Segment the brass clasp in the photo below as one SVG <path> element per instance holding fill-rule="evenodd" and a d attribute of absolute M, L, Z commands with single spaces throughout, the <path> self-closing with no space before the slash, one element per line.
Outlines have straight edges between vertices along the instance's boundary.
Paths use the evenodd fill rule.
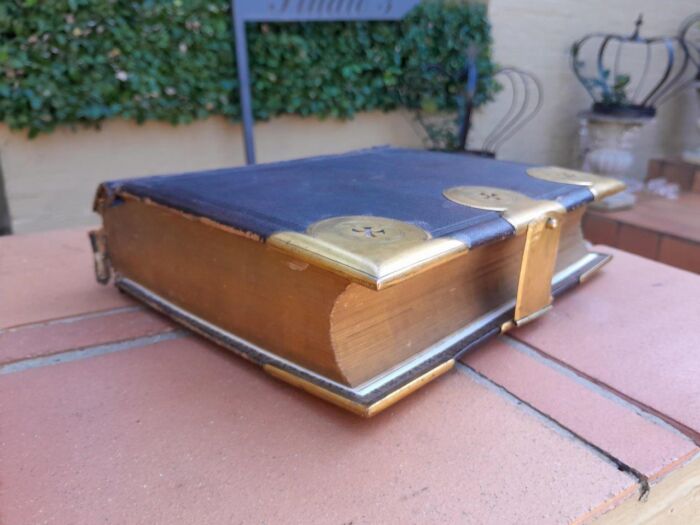
<path fill-rule="evenodd" d="M 518 281 L 514 319 L 504 324 L 501 331 L 525 324 L 537 318 L 551 308 L 552 299 L 551 285 L 557 257 L 561 228 L 561 221 L 566 212 L 565 208 L 558 202 L 545 200 L 536 200 L 517 192 L 500 188 L 467 186 L 446 189 L 443 195 L 454 202 L 464 205 L 485 210 L 496 211 L 515 228 L 517 234 L 525 233 L 526 237 Z"/>
<path fill-rule="evenodd" d="M 551 308 L 552 299 L 551 287 L 557 256 L 561 230 L 561 218 L 558 214 L 552 213 L 530 223 L 527 229 L 525 246 L 520 269 L 514 318 L 515 325 L 520 326 L 537 318 Z"/>

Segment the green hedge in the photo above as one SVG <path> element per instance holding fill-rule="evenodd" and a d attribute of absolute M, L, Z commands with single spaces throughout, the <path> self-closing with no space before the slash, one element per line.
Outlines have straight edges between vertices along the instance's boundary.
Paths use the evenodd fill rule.
<path fill-rule="evenodd" d="M 28 129 L 30 136 L 51 131 L 60 125 L 97 125 L 104 119 L 119 117 L 138 121 L 157 120 L 178 124 L 219 114 L 237 120 L 239 109 L 228 0 L 2 0 L 0 7 L 0 119 L 14 129 Z M 462 87 L 442 75 L 426 71 L 426 65 L 439 64 L 454 72 L 464 64 L 464 51 L 471 42 L 481 45 L 479 68 L 482 75 L 493 70 L 490 54 L 490 31 L 484 6 L 432 1 L 423 3 L 401 22 L 278 24 L 251 25 L 248 33 L 255 115 L 260 120 L 283 114 L 347 118 L 360 111 L 406 107 L 455 108 L 455 95 Z M 490 97 L 494 86 L 483 81 L 478 90 L 482 101 Z"/>

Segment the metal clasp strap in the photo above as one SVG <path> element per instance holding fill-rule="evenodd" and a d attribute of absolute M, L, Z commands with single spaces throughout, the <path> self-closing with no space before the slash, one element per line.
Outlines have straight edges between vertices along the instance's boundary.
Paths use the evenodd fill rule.
<path fill-rule="evenodd" d="M 526 237 L 518 281 L 514 319 L 504 324 L 501 331 L 524 324 L 537 318 L 551 308 L 552 299 L 551 284 L 556 263 L 561 229 L 561 220 L 567 211 L 559 202 L 544 200 L 536 200 L 517 192 L 500 188 L 469 186 L 459 186 L 443 191 L 444 196 L 459 204 L 490 211 L 496 211 L 515 228 L 516 235 L 525 234 Z"/>
<path fill-rule="evenodd" d="M 553 215 L 548 215 L 530 223 L 527 229 L 525 245 L 520 269 L 514 318 L 514 325 L 520 326 L 537 318 L 550 309 L 552 301 L 551 285 L 556 262 L 561 230 L 561 220 Z"/>

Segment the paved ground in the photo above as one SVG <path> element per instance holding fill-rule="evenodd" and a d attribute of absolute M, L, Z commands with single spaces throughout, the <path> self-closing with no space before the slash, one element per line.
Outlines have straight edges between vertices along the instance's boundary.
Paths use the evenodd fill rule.
<path fill-rule="evenodd" d="M 0 524 L 332 523 L 570 523 L 610 517 L 624 507 L 667 522 L 687 523 L 683 502 L 698 498 L 700 480 L 691 481 L 675 504 L 658 503 L 669 480 L 700 462 L 697 444 L 700 439 L 700 276 L 610 249 L 616 257 L 601 274 L 561 300 L 543 320 L 490 343 L 466 357 L 457 369 L 374 419 L 365 421 L 273 380 L 248 363 L 176 327 L 115 291 L 95 284 L 85 231 L 65 231 L 0 239 Z"/>

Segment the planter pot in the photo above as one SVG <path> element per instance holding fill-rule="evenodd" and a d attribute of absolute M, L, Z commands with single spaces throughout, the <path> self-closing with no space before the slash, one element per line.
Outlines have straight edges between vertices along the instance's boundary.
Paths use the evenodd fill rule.
<path fill-rule="evenodd" d="M 579 115 L 581 119 L 580 136 L 583 157 L 582 170 L 616 178 L 624 182 L 627 186 L 626 190 L 603 200 L 593 206 L 599 209 L 614 210 L 632 207 L 636 201 L 634 193 L 643 187 L 644 174 L 630 174 L 630 169 L 634 162 L 634 149 L 641 127 L 652 121 L 652 117 L 639 114 L 629 115 L 624 112 L 620 113 L 609 112 L 609 113 L 585 112 Z"/>
<path fill-rule="evenodd" d="M 639 105 L 631 104 L 623 105 L 607 104 L 599 102 L 593 104 L 591 113 L 598 115 L 613 116 L 611 117 L 638 119 L 636 118 L 646 119 L 653 118 L 656 114 L 655 108 Z"/>

